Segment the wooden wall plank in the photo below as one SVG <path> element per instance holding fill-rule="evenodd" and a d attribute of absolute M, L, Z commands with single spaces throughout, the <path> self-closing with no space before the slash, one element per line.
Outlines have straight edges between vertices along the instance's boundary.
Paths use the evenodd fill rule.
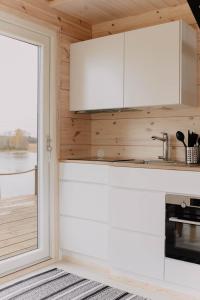
<path fill-rule="evenodd" d="M 68 144 L 68 145 L 65 144 L 60 146 L 61 150 L 62 156 L 59 160 L 74 159 L 89 158 L 91 156 L 90 145 L 91 144 L 85 145 L 72 145 Z"/>
<path fill-rule="evenodd" d="M 186 136 L 187 134 L 187 130 L 192 128 L 194 130 L 198 132 L 200 131 L 200 116 L 196 117 L 176 117 L 170 118 L 170 123 L 168 118 L 143 118 L 129 119 L 107 120 L 93 120 L 92 125 L 92 145 L 109 145 L 128 146 L 126 145 L 135 146 L 154 146 L 158 144 L 163 144 L 159 141 L 153 141 L 151 138 L 152 135 L 161 135 L 161 132 L 168 132 L 170 138 L 170 142 L 171 146 L 180 146 L 180 142 L 176 141 L 175 135 L 177 130 L 182 130 Z"/>
<path fill-rule="evenodd" d="M 130 111 L 125 111 L 108 113 L 106 112 L 98 113 L 94 113 L 91 115 L 91 119 L 94 120 L 104 120 L 108 119 L 112 120 L 119 119 L 132 119 L 139 118 L 143 119 L 150 118 L 158 118 L 181 117 L 185 117 L 190 116 L 194 117 L 200 115 L 200 108 L 198 107 L 191 107 L 173 108 L 166 107 L 162 108 L 154 108 L 138 109 Z"/>
<path fill-rule="evenodd" d="M 46 1 L 44 0 L 0 0 L 0 8 L 1 8 L 9 12 L 12 12 L 21 17 L 26 18 L 32 18 L 41 22 L 46 25 L 58 27 L 62 32 L 66 33 L 69 37 L 74 37 L 80 40 L 84 40 L 90 38 L 91 33 L 91 29 L 89 25 L 81 20 L 65 14 L 50 7 Z"/>
<path fill-rule="evenodd" d="M 64 122 L 62 122 L 61 126 L 60 137 L 60 141 L 61 145 L 65 145 L 67 140 L 67 144 L 74 145 L 81 145 L 90 144 L 90 130 L 91 121 L 89 120 L 82 119 L 66 118 Z"/>
<path fill-rule="evenodd" d="M 91 24 L 96 24 L 115 19 L 119 18 L 123 18 L 129 16 L 134 16 L 154 10 L 168 7 L 172 7 L 176 6 L 180 4 L 186 3 L 186 0 L 131 0 L 84 0 L 49 0 L 50 5 L 55 8 L 84 20 Z"/>
<path fill-rule="evenodd" d="M 109 158 L 124 159 L 131 158 L 135 159 L 156 160 L 158 159 L 158 156 L 162 155 L 162 146 L 150 146 L 146 147 L 142 146 L 105 146 L 101 147 L 97 146 L 93 146 L 91 151 L 91 155 L 96 158 L 97 153 L 99 150 L 103 151 L 105 157 Z M 169 154 L 171 160 L 175 160 L 184 161 L 185 157 L 184 147 L 172 147 L 168 150 L 170 150 Z"/>
<path fill-rule="evenodd" d="M 185 4 L 176 6 L 164 8 L 159 10 L 153 10 L 149 12 L 140 15 L 123 18 L 94 25 L 92 29 L 93 37 L 98 37 L 121 32 L 154 25 L 169 22 L 175 20 L 181 19 L 185 20 L 188 24 L 194 24 L 196 23 L 188 5 L 189 4 Z"/>

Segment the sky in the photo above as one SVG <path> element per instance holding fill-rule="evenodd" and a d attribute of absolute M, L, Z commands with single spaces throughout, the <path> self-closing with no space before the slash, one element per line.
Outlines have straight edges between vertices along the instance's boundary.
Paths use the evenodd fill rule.
<path fill-rule="evenodd" d="M 7 37 L 0 35 L 0 135 L 19 128 L 24 130 L 32 136 L 36 137 L 37 131 L 37 82 L 38 60 L 38 47 L 33 45 Z"/>

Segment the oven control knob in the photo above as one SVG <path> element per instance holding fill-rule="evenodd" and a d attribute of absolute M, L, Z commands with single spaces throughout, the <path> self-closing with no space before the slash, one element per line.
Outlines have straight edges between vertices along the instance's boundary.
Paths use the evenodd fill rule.
<path fill-rule="evenodd" d="M 182 202 L 181 205 L 182 208 L 186 208 L 186 206 L 187 206 L 185 202 Z"/>

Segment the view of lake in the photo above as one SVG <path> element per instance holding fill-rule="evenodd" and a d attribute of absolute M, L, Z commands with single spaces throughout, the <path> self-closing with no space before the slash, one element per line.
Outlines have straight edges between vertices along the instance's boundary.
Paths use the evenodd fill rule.
<path fill-rule="evenodd" d="M 35 171 L 26 174 L 12 175 L 6 175 L 0 176 L 0 190 L 1 198 L 17 197 L 17 196 L 34 194 L 35 186 Z M 27 170 L 34 169 L 37 164 L 37 153 L 33 152 L 23 151 L 0 151 L 0 173 L 9 173 L 22 172 Z"/>

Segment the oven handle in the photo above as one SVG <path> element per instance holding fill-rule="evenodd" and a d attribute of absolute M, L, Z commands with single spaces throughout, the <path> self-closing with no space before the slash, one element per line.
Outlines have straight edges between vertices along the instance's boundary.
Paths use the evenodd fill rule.
<path fill-rule="evenodd" d="M 200 226 L 200 222 L 191 221 L 179 219 L 174 217 L 172 217 L 168 219 L 170 220 L 168 221 L 182 223 L 187 224 Z"/>

